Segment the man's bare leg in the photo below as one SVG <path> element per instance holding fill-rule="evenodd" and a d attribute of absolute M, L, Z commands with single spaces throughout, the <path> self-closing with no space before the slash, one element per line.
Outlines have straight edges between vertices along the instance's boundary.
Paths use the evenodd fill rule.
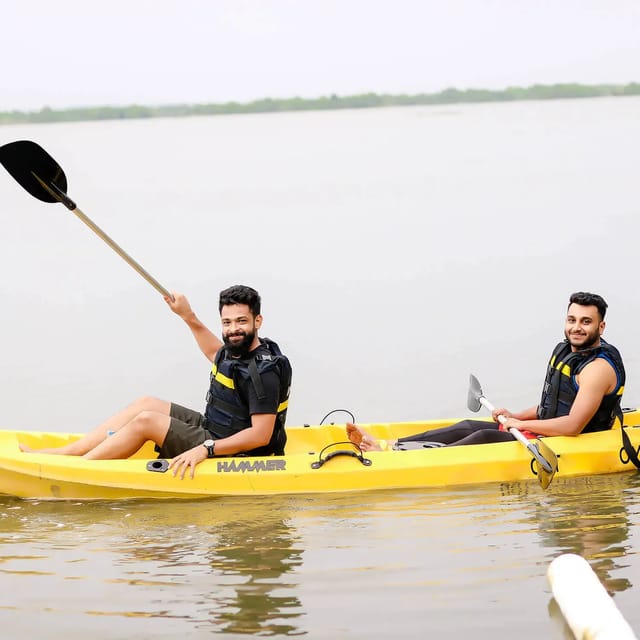
<path fill-rule="evenodd" d="M 110 432 L 113 432 L 112 438 L 123 427 L 132 421 L 138 414 L 147 411 L 169 416 L 171 403 L 152 397 L 141 397 L 126 408 L 113 416 L 97 427 L 76 441 L 64 446 L 55 448 L 32 449 L 23 444 L 19 444 L 21 451 L 31 453 L 41 453 L 78 456 L 86 454 L 108 438 Z"/>
<path fill-rule="evenodd" d="M 93 460 L 126 459 L 140 449 L 149 439 L 159 445 L 163 444 L 169 429 L 171 419 L 167 413 L 148 411 L 139 413 L 127 424 L 122 427 L 110 437 L 104 439 L 95 447 L 84 454 L 85 458 Z"/>
<path fill-rule="evenodd" d="M 379 451 L 383 450 L 378 441 L 370 434 L 363 429 L 352 423 L 346 423 L 346 429 L 347 435 L 350 441 L 360 447 L 361 451 Z M 395 440 L 387 442 L 389 446 L 393 446 L 396 442 Z"/>

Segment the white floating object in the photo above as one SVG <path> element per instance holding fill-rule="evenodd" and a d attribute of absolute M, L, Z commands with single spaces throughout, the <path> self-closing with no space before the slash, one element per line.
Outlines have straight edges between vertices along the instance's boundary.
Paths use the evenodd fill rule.
<path fill-rule="evenodd" d="M 630 626 L 626 621 L 586 560 L 577 554 L 564 554 L 555 558 L 550 564 L 547 571 L 547 577 L 555 599 L 567 623 L 577 640 L 638 640 Z"/>

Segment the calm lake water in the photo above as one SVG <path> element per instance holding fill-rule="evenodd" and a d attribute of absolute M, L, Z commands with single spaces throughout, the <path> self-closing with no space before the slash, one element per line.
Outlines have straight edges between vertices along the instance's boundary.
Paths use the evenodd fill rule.
<path fill-rule="evenodd" d="M 587 558 L 631 625 L 640 628 L 637 604 L 638 549 L 640 525 L 640 475 L 626 474 L 557 482 L 543 495 L 535 483 L 479 486 L 471 489 L 354 495 L 218 500 L 196 502 L 34 503 L 0 498 L 0 584 L 3 594 L 0 616 L 4 637 L 33 638 L 43 628 L 51 638 L 202 638 L 217 634 L 230 637 L 307 635 L 312 638 L 377 638 L 404 637 L 562 639 L 571 637 L 552 597 L 545 575 L 551 559 L 564 552 L 580 553 Z"/>
<path fill-rule="evenodd" d="M 291 358 L 295 376 L 289 423 L 318 422 L 331 408 L 349 408 L 361 422 L 465 416 L 468 373 L 476 374 L 492 402 L 517 409 L 537 403 L 546 359 L 561 335 L 568 296 L 573 290 L 596 290 L 610 303 L 606 337 L 621 349 L 628 369 L 625 405 L 640 404 L 640 380 L 636 246 L 638 234 L 637 151 L 640 146 L 640 98 L 622 98 L 310 113 L 1 127 L 0 143 L 27 138 L 38 142 L 65 168 L 71 198 L 167 288 L 185 292 L 202 319 L 216 329 L 218 290 L 237 282 L 252 284 L 263 293 L 264 334 L 278 341 Z M 314 638 L 424 637 L 427 631 L 449 638 L 567 638 L 544 575 L 551 559 L 567 550 L 585 555 L 637 632 L 640 626 L 637 602 L 639 497 L 637 474 L 554 483 L 544 494 L 535 483 L 456 490 L 191 502 L 74 504 L 32 503 L 0 497 L 0 622 L 6 637 L 29 638 L 44 627 L 53 638 L 152 638 L 306 634 Z M 2 335 L 0 339 L 0 427 L 83 432 L 139 395 L 151 394 L 201 409 L 209 368 L 182 322 L 167 310 L 160 296 L 64 207 L 36 202 L 3 173 L 0 177 Z"/>

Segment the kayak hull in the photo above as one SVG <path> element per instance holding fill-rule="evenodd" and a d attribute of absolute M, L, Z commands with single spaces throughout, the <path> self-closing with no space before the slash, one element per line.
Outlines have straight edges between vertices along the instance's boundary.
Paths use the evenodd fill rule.
<path fill-rule="evenodd" d="M 324 493 L 453 486 L 495 482 L 536 481 L 535 466 L 527 449 L 517 442 L 467 446 L 362 453 L 347 441 L 344 424 L 287 428 L 288 440 L 285 456 L 216 458 L 202 462 L 196 469 L 195 477 L 175 478 L 164 462 L 157 459 L 151 442 L 127 460 L 90 461 L 81 457 L 21 452 L 19 443 L 35 448 L 61 446 L 82 435 L 68 433 L 0 430 L 0 493 L 20 498 L 66 500 L 114 500 L 140 498 L 188 499 L 229 496 Z M 636 470 L 623 449 L 620 428 L 572 437 L 550 437 L 543 440 L 558 456 L 557 478 L 626 472 Z M 441 421 L 429 421 L 362 425 L 377 437 L 388 440 L 451 424 L 455 420 Z M 625 413 L 625 428 L 636 451 L 640 450 L 640 409 Z"/>

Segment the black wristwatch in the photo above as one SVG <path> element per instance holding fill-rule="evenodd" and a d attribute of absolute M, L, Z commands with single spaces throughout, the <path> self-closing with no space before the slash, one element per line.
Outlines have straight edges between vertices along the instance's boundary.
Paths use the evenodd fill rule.
<path fill-rule="evenodd" d="M 207 449 L 207 458 L 211 458 L 215 456 L 215 441 L 211 439 L 208 439 L 203 442 L 203 446 Z"/>

